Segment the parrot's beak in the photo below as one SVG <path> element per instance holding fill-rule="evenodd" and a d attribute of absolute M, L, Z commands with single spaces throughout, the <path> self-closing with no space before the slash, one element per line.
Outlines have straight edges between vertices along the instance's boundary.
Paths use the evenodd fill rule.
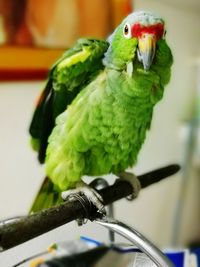
<path fill-rule="evenodd" d="M 138 43 L 138 48 L 137 52 L 138 56 L 138 60 L 143 63 L 144 69 L 145 71 L 149 70 L 153 60 L 155 54 L 156 40 L 155 35 L 146 33 L 144 35 L 139 38 Z"/>

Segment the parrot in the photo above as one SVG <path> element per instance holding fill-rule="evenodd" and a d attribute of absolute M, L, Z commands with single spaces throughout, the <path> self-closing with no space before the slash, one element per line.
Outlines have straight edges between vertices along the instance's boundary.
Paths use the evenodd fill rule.
<path fill-rule="evenodd" d="M 151 126 L 154 107 L 163 97 L 165 87 L 170 80 L 173 58 L 171 50 L 166 41 L 165 22 L 161 17 L 149 11 L 135 11 L 127 16 L 107 39 L 79 38 L 72 48 L 67 49 L 52 67 L 49 72 L 47 80 L 37 101 L 29 128 L 32 148 L 38 153 L 39 162 L 44 163 L 46 176 L 36 197 L 31 208 L 32 213 L 58 204 L 76 194 L 84 194 L 101 212 L 104 208 L 103 201 L 99 193 L 83 181 L 83 176 L 92 177 L 109 174 L 113 174 L 124 180 L 131 175 L 126 175 L 126 169 L 135 165 L 140 150 L 145 140 L 147 133 Z M 131 178 L 134 185 L 134 174 Z"/>

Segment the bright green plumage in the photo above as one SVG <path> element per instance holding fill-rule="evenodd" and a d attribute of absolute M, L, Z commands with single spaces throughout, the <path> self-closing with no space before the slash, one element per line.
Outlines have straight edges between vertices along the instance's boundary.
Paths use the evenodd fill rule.
<path fill-rule="evenodd" d="M 61 191 L 75 187 L 83 175 L 101 175 L 111 173 L 118 173 L 133 165 L 136 161 L 138 153 L 145 139 L 146 132 L 150 127 L 154 105 L 162 98 L 164 87 L 170 79 L 170 69 L 172 62 L 172 56 L 169 48 L 163 38 L 157 40 L 154 59 L 149 70 L 144 70 L 143 65 L 137 57 L 138 39 L 133 36 L 129 38 L 124 37 L 124 23 L 147 23 L 154 24 L 164 22 L 150 13 L 136 12 L 126 18 L 113 34 L 108 43 L 104 41 L 92 40 L 82 40 L 72 49 L 67 52 L 53 67 L 47 85 L 48 94 L 38 106 L 40 108 L 33 119 L 30 130 L 32 137 L 40 144 L 41 156 L 46 152 L 45 162 L 47 175 L 54 185 L 49 183 L 47 198 L 37 198 L 32 208 L 33 211 L 49 206 L 56 202 Z M 45 130 L 44 125 L 44 115 L 47 111 L 50 115 L 50 122 Z M 57 197 L 52 201 L 48 202 L 48 194 L 52 194 Z M 133 71 L 128 71 L 127 63 L 133 64 Z M 47 192 L 45 185 L 39 194 Z M 41 147 L 44 142 L 47 146 Z"/>

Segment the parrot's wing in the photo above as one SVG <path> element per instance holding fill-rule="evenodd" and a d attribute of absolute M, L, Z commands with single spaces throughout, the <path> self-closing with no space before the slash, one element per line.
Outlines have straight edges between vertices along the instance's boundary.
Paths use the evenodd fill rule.
<path fill-rule="evenodd" d="M 67 50 L 59 60 L 55 63 L 50 71 L 48 80 L 36 106 L 31 123 L 29 131 L 31 135 L 32 139 L 31 139 L 33 148 L 38 151 L 40 163 L 44 162 L 48 138 L 55 124 L 55 118 L 64 111 L 77 95 L 87 84 L 91 82 L 94 78 L 104 67 L 102 63 L 103 54 L 108 50 L 108 44 L 105 40 L 89 39 L 79 39 L 73 48 Z"/>
<path fill-rule="evenodd" d="M 39 162 L 44 162 L 47 146 L 48 138 L 55 125 L 55 120 L 58 115 L 64 111 L 67 107 L 76 97 L 79 92 L 89 83 L 93 80 L 104 67 L 102 63 L 102 59 L 108 48 L 108 44 L 105 40 L 87 39 L 80 39 L 73 48 L 67 50 L 59 60 L 55 63 L 50 71 L 48 79 L 44 88 L 40 96 L 35 109 L 29 130 L 31 135 L 31 139 L 33 147 L 38 152 Z M 30 211 L 35 212 L 52 206 L 58 204 L 62 201 L 59 190 L 57 190 L 51 180 L 46 177 L 34 201 Z"/>

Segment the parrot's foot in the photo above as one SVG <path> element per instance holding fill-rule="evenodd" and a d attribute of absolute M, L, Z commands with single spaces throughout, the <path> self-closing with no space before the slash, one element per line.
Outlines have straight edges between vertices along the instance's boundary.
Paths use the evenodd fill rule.
<path fill-rule="evenodd" d="M 82 182 L 77 185 L 77 188 L 65 191 L 63 191 L 61 196 L 63 200 L 73 201 L 74 200 L 78 200 L 82 205 L 86 213 L 87 217 L 89 217 L 89 211 L 88 211 L 86 206 L 86 202 L 83 196 L 85 196 L 89 202 L 90 203 L 92 203 L 97 209 L 100 214 L 104 215 L 106 214 L 105 207 L 103 203 L 103 200 L 100 194 L 95 190 L 83 182 Z M 78 225 L 81 225 L 87 222 L 87 220 L 83 219 L 77 219 Z"/>
<path fill-rule="evenodd" d="M 132 173 L 126 172 L 122 172 L 118 174 L 119 178 L 127 181 L 132 185 L 133 189 L 133 193 L 129 196 L 128 195 L 127 200 L 131 200 L 130 201 L 136 198 L 137 198 L 138 195 L 141 188 L 141 186 L 140 182 L 136 176 Z"/>

